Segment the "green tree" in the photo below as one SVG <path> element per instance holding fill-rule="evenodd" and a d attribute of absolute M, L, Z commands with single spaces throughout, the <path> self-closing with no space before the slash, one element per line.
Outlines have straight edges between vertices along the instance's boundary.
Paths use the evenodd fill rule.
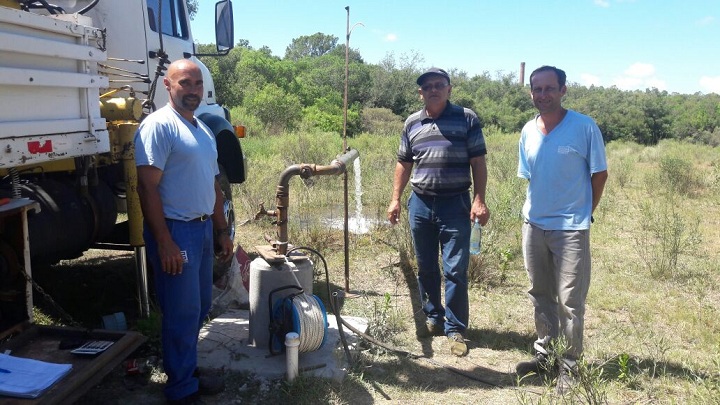
<path fill-rule="evenodd" d="M 422 104 L 417 91 L 418 87 L 415 81 L 421 71 L 420 64 L 422 60 L 421 56 L 416 53 L 401 56 L 400 61 L 396 61 L 394 54 L 389 52 L 379 64 L 370 69 L 370 79 L 372 83 L 366 105 L 370 107 L 390 109 L 394 114 L 404 117 L 421 108 Z"/>
<path fill-rule="evenodd" d="M 252 91 L 247 94 L 245 102 L 243 104 L 250 113 L 259 118 L 266 127 L 268 133 L 279 134 L 286 131 L 295 129 L 300 121 L 301 117 L 301 105 L 298 97 L 293 94 L 289 94 L 274 83 L 269 83 L 256 91 Z"/>
<path fill-rule="evenodd" d="M 656 144 L 662 139 L 670 138 L 672 135 L 670 131 L 670 123 L 669 112 L 667 102 L 667 91 L 660 92 L 657 88 L 645 90 L 645 93 L 638 93 L 638 97 L 640 98 L 645 119 L 645 124 L 650 135 L 648 139 L 637 140 L 644 144 Z"/>
<path fill-rule="evenodd" d="M 291 44 L 286 48 L 285 59 L 296 61 L 306 57 L 319 57 L 331 51 L 337 46 L 338 38 L 334 36 L 325 34 L 319 32 L 309 36 L 301 36 L 292 40 Z"/>
<path fill-rule="evenodd" d="M 198 0 L 187 0 L 187 8 L 190 20 L 193 20 L 198 10 Z"/>

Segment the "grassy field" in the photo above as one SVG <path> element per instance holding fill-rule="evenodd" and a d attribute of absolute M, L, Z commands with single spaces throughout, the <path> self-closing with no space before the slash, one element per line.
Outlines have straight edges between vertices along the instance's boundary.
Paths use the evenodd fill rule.
<path fill-rule="evenodd" d="M 539 404 L 552 403 L 669 404 L 720 404 L 720 199 L 720 149 L 666 141 L 650 148 L 616 141 L 607 146 L 610 176 L 592 228 L 593 274 L 587 306 L 584 361 L 578 389 L 563 397 L 555 396 L 552 378 L 529 377 L 519 381 L 513 373 L 516 362 L 529 358 L 535 337 L 531 304 L 526 295 L 528 281 L 522 263 L 519 214 L 524 198 L 525 181 L 516 177 L 517 134 L 502 134 L 487 129 L 489 179 L 487 196 L 492 218 L 483 231 L 483 254 L 471 260 L 470 323 L 467 334 L 469 355 L 460 359 L 450 355 L 445 337 L 418 337 L 425 324 L 417 294 L 416 273 L 406 216 L 393 228 L 384 219 L 391 190 L 398 136 L 364 135 L 346 140 L 349 147 L 359 150 L 363 193 L 356 192 L 354 167 L 348 173 L 349 214 L 352 224 L 358 205 L 373 225 L 371 233 L 350 234 L 348 278 L 345 274 L 344 236 L 342 231 L 344 175 L 290 179 L 289 238 L 294 245 L 310 247 L 320 252 L 328 263 L 331 292 L 348 284 L 355 297 L 346 300 L 341 314 L 369 319 L 369 334 L 385 347 L 370 343 L 354 360 L 348 377 L 340 384 L 300 376 L 292 385 L 279 381 L 259 381 L 250 375 L 227 373 L 227 391 L 210 403 L 372 404 L 377 403 Z M 277 232 L 269 217 L 254 219 L 262 203 L 267 210 L 275 209 L 275 195 L 281 172 L 290 165 L 301 163 L 328 165 L 343 149 L 343 141 L 335 134 L 294 133 L 279 137 L 250 136 L 241 142 L 248 160 L 248 181 L 233 188 L 238 226 L 236 241 L 252 254 Z M 113 266 L 132 276 L 133 261 L 129 252 L 109 258 L 104 252 L 59 266 L 57 279 L 76 289 L 62 298 L 65 308 L 83 322 L 97 321 L 101 315 L 132 306 L 134 282 L 107 270 Z M 162 375 L 155 375 L 140 388 L 129 387 L 124 371 L 119 369 L 78 403 L 162 403 Z M 328 287 L 320 260 L 316 257 L 315 293 L 326 301 Z M 130 325 L 148 335 L 157 347 L 157 324 L 130 320 Z M 40 284 L 60 288 L 60 281 Z"/>
<path fill-rule="evenodd" d="M 416 296 L 415 271 L 406 219 L 392 228 L 382 221 L 390 193 L 398 137 L 363 135 L 347 140 L 348 146 L 359 150 L 362 173 L 362 205 L 365 216 L 381 220 L 371 233 L 350 236 L 349 279 L 345 277 L 342 228 L 328 226 L 329 220 L 340 221 L 343 213 L 343 176 L 318 176 L 307 179 L 293 178 L 290 183 L 289 242 L 318 249 L 329 263 L 332 288 L 342 288 L 347 281 L 358 297 L 347 300 L 342 314 L 369 318 L 371 335 L 382 342 L 431 360 L 403 356 L 371 344 L 355 361 L 350 376 L 340 385 L 303 378 L 265 397 L 268 401 L 293 399 L 294 403 L 371 403 L 385 401 L 396 403 L 720 403 L 720 258 L 716 249 L 720 242 L 720 149 L 667 141 L 651 148 L 617 141 L 607 146 L 610 176 L 592 228 L 593 276 L 587 306 L 585 338 L 586 349 L 581 382 L 573 393 L 561 398 L 554 396 L 552 382 L 535 377 L 519 381 L 512 373 L 515 363 L 529 356 L 534 334 L 531 305 L 525 294 L 529 284 L 521 261 L 519 212 L 523 201 L 525 183 L 516 177 L 517 135 L 502 134 L 487 130 L 489 172 L 488 203 L 493 217 L 484 229 L 483 254 L 471 262 L 471 316 L 468 334 L 470 354 L 460 360 L 449 355 L 444 337 L 420 338 L 416 333 L 424 321 Z M 327 164 L 344 149 L 342 139 L 330 134 L 293 134 L 280 137 L 249 137 L 242 142 L 249 161 L 249 180 L 234 189 L 240 227 L 236 241 L 250 251 L 266 243 L 262 235 L 274 236 L 275 228 L 268 219 L 252 220 L 261 202 L 268 209 L 274 208 L 279 173 L 291 163 Z M 348 174 L 350 218 L 357 207 L 354 172 Z M 323 270 L 318 267 L 316 294 L 322 295 L 325 288 Z"/>

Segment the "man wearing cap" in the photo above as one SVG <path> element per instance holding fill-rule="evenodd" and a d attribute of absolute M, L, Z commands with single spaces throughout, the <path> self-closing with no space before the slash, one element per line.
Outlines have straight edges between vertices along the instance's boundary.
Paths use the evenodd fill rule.
<path fill-rule="evenodd" d="M 393 182 L 393 195 L 387 211 L 388 219 L 392 225 L 397 224 L 401 209 L 400 199 L 409 180 L 413 189 L 407 202 L 409 223 L 417 261 L 419 290 L 429 335 L 444 334 L 448 337 L 451 353 L 457 356 L 465 356 L 468 350 L 463 335 L 468 327 L 469 309 L 467 271 L 470 256 L 469 245 L 471 222 L 477 219 L 484 226 L 491 215 L 485 203 L 487 173 L 485 157 L 486 147 L 478 116 L 471 110 L 448 102 L 452 88 L 449 75 L 445 70 L 433 66 L 417 78 L 419 94 L 424 103 L 424 108 L 407 117 L 402 133 Z M 445 306 L 441 298 L 441 279 L 438 256 L 441 252 L 445 287 Z M 468 190 L 473 185 L 472 200 Z"/>

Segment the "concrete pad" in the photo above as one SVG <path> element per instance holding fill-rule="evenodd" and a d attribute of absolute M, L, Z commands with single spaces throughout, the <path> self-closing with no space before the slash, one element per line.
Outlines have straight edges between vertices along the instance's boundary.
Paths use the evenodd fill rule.
<path fill-rule="evenodd" d="M 271 378 L 283 378 L 286 374 L 286 358 L 284 353 L 272 356 L 267 348 L 260 349 L 250 344 L 249 333 L 249 310 L 231 309 L 206 324 L 201 331 L 198 346 L 198 367 L 217 370 L 228 370 L 253 373 L 260 377 Z M 300 375 L 307 375 L 341 381 L 347 376 L 348 360 L 341 341 L 335 315 L 327 314 L 328 328 L 325 342 L 317 351 L 299 354 L 298 365 Z M 351 356 L 359 349 L 358 345 L 360 338 L 344 326 L 343 329 Z M 356 317 L 343 317 L 343 320 L 363 333 L 367 331 L 367 320 Z"/>

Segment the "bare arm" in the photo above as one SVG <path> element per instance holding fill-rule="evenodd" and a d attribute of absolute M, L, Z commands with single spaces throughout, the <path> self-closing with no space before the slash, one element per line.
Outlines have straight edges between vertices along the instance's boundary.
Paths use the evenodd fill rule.
<path fill-rule="evenodd" d="M 172 275 L 182 273 L 183 258 L 178 247 L 173 240 L 166 224 L 160 196 L 158 186 L 163 173 L 160 169 L 153 166 L 145 165 L 137 167 L 138 181 L 138 193 L 141 207 L 145 221 L 148 225 L 158 245 L 158 251 L 163 271 Z"/>
<path fill-rule="evenodd" d="M 403 193 L 405 187 L 409 181 L 412 169 L 412 163 L 404 162 L 397 162 L 393 178 L 393 191 L 391 201 L 387 210 L 387 217 L 391 224 L 393 225 L 397 223 L 401 212 L 401 204 L 400 199 Z"/>
<path fill-rule="evenodd" d="M 483 227 L 488 221 L 490 216 L 490 212 L 485 203 L 485 199 L 487 180 L 487 169 L 485 155 L 476 157 L 470 159 L 471 170 L 473 178 L 473 197 L 470 220 L 474 221 L 477 217 L 480 223 Z"/>
<path fill-rule="evenodd" d="M 608 173 L 606 169 L 605 171 L 593 173 L 591 176 L 592 198 L 592 212 L 594 212 L 599 203 L 603 193 L 605 184 L 608 177 Z"/>

